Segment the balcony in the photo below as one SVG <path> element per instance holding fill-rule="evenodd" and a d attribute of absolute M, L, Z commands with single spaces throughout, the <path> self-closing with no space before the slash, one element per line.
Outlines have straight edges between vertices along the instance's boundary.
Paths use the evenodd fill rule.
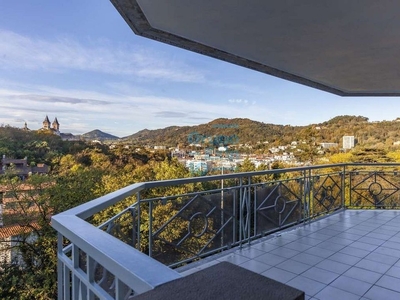
<path fill-rule="evenodd" d="M 306 292 L 306 299 L 400 299 L 400 209 L 400 164 L 336 164 L 255 172 L 138 183 L 99 198 L 53 217 L 52 225 L 58 232 L 58 299 L 128 299 L 151 290 L 167 282 L 187 276 L 223 261 L 227 261 Z"/>

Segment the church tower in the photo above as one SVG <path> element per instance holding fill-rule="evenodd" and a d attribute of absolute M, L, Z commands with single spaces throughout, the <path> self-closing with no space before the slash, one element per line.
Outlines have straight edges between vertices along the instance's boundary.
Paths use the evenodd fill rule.
<path fill-rule="evenodd" d="M 43 122 L 43 129 L 49 130 L 50 128 L 51 123 L 50 122 L 48 117 L 46 114 L 46 117 Z"/>
<path fill-rule="evenodd" d="M 52 124 L 52 128 L 57 132 L 59 132 L 59 127 L 60 125 L 57 119 L 58 118 L 55 118 Z"/>

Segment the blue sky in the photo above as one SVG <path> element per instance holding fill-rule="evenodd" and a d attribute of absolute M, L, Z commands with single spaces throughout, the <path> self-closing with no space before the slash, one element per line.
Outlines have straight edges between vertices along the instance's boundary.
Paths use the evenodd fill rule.
<path fill-rule="evenodd" d="M 372 121 L 393 120 L 400 116 L 399 98 L 343 98 L 194 53 L 140 37 L 135 35 L 108 0 L 71 0 L 65 1 L 43 0 L 0 1 L 0 124 L 22 127 L 26 121 L 30 129 L 39 129 L 46 114 L 52 120 L 58 117 L 61 132 L 78 134 L 97 129 L 122 137 L 146 128 L 155 129 L 175 125 L 183 126 L 205 123 L 217 118 L 248 118 L 266 123 L 304 125 L 326 121 L 338 115 L 363 115 Z"/>

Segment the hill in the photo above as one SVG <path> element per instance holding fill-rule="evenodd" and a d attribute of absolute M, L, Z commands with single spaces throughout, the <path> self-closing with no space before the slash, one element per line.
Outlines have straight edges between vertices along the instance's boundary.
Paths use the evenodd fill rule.
<path fill-rule="evenodd" d="M 102 141 L 109 140 L 114 140 L 119 139 L 119 137 L 103 132 L 100 130 L 96 129 L 96 130 L 91 131 L 81 135 L 81 139 L 82 138 L 86 140 L 98 140 Z"/>
<path fill-rule="evenodd" d="M 298 126 L 269 124 L 248 119 L 239 118 L 231 119 L 222 118 L 214 120 L 208 123 L 195 126 L 174 126 L 153 130 L 145 129 L 122 139 L 125 141 L 143 145 L 164 145 L 170 147 L 174 147 L 178 145 L 186 146 L 190 144 L 200 144 L 202 145 L 215 143 L 229 145 L 236 144 L 251 144 L 253 145 L 267 142 L 274 145 L 282 145 L 289 144 L 293 141 L 311 141 L 315 143 L 329 142 L 341 144 L 343 135 L 349 135 L 354 136 L 359 144 L 370 147 L 392 147 L 394 142 L 400 141 L 400 120 L 374 122 L 370 122 L 367 117 L 345 115 L 336 117 L 322 123 Z"/>
<path fill-rule="evenodd" d="M 286 127 L 281 125 L 268 124 L 247 119 L 238 118 L 233 119 L 219 118 L 208 123 L 195 126 L 173 126 L 155 130 L 151 130 L 145 129 L 122 139 L 140 144 L 176 146 L 178 144 L 186 145 L 193 144 L 212 143 L 217 140 L 224 144 L 251 143 L 255 141 L 276 140 L 281 139 Z"/>

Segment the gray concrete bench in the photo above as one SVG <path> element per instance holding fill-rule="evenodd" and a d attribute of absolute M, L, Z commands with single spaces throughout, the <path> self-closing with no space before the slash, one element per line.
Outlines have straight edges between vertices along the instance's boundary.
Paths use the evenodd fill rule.
<path fill-rule="evenodd" d="M 305 296 L 304 292 L 274 280 L 235 265 L 227 262 L 222 262 L 208 268 L 162 285 L 152 290 L 137 296 L 135 299 L 140 300 L 213 300 L 236 300 L 246 299 L 287 300 L 304 300 Z"/>

